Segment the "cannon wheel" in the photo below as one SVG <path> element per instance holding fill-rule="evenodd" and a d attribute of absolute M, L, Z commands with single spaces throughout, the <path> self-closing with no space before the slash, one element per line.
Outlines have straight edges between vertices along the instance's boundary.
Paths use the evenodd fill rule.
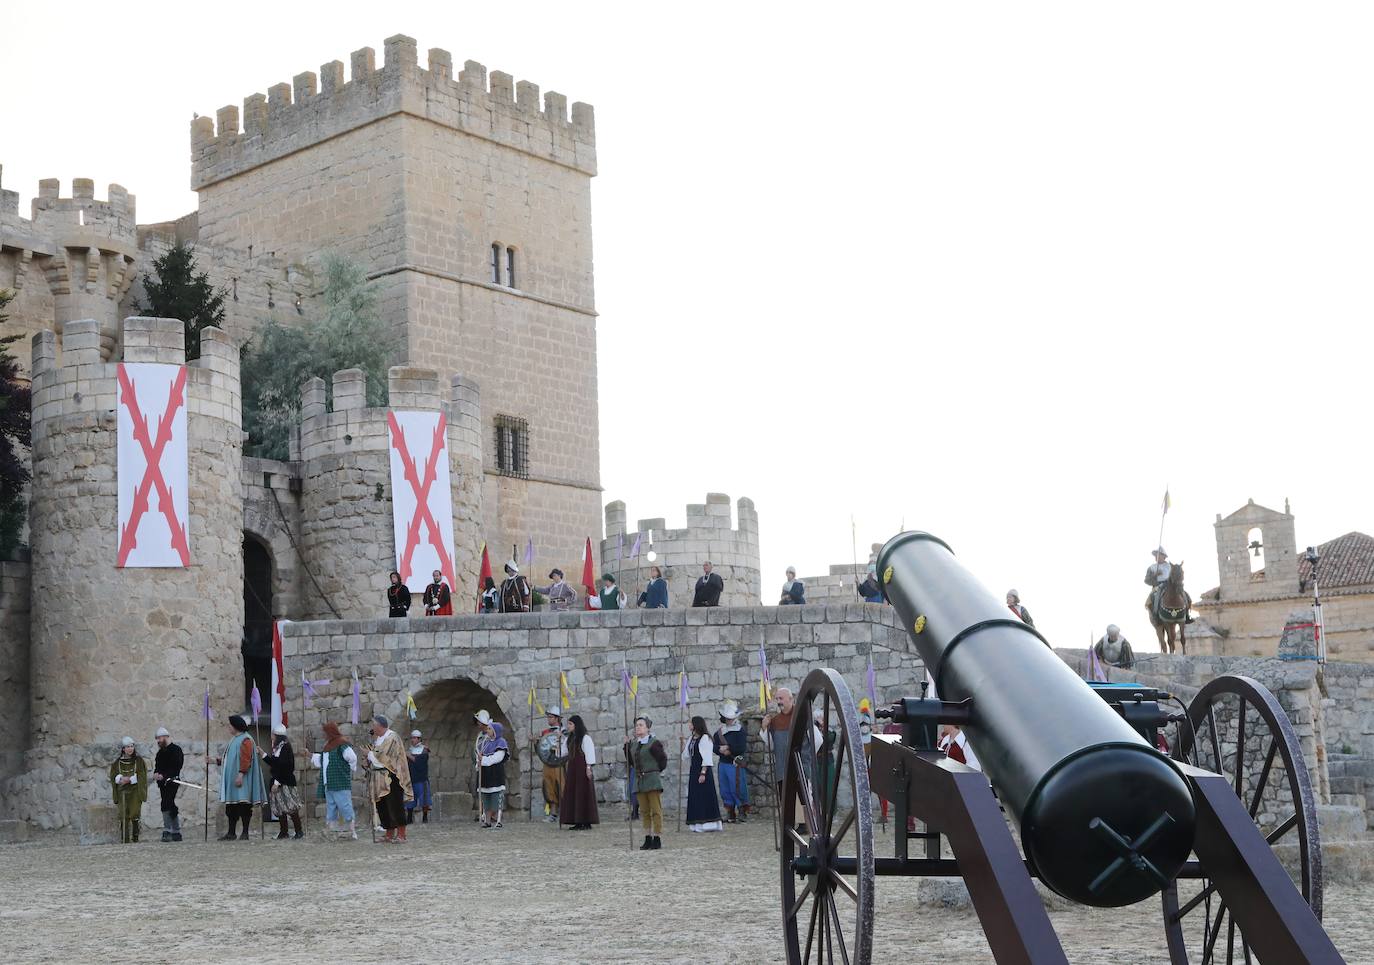
<path fill-rule="evenodd" d="M 1300 863 L 1293 881 L 1320 921 L 1322 914 L 1321 852 L 1314 797 L 1300 744 L 1285 712 L 1269 690 L 1253 679 L 1242 676 L 1221 676 L 1205 684 L 1187 710 L 1191 728 L 1180 724 L 1174 757 L 1229 778 L 1270 845 L 1297 840 Z M 1251 962 L 1253 953 L 1209 879 L 1203 877 L 1198 892 L 1181 904 L 1175 881 L 1162 894 L 1167 941 L 1173 965 L 1211 965 L 1222 962 Z M 1287 816 L 1270 827 L 1260 822 L 1261 805 L 1267 803 Z M 1247 771 L 1246 748 L 1263 759 L 1255 779 Z"/>
<path fill-rule="evenodd" d="M 816 962 L 870 965 L 874 911 L 874 857 L 869 779 L 856 708 L 848 687 L 837 672 L 824 668 L 811 671 L 796 698 L 782 800 L 781 889 L 785 947 L 788 965 Z M 814 745 L 811 722 L 818 712 L 823 741 L 813 758 L 801 750 Z M 795 827 L 804 823 L 805 834 Z M 796 814 L 799 801 L 803 814 Z"/>

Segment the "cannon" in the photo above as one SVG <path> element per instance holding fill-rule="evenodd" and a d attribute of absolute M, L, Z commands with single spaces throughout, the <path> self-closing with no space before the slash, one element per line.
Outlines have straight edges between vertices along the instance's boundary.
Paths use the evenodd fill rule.
<path fill-rule="evenodd" d="M 1321 927 L 1320 843 L 1311 788 L 1300 746 L 1282 709 L 1264 687 L 1245 677 L 1219 677 L 1203 688 L 1188 708 L 1173 695 L 1134 683 L 1088 684 L 1063 663 L 1037 631 L 1017 618 L 960 565 L 947 544 L 925 532 L 905 532 L 888 541 L 877 558 L 882 588 L 935 685 L 935 693 L 900 699 L 875 714 L 897 732 L 862 736 L 853 697 L 839 674 L 823 667 L 808 674 L 796 697 L 781 803 L 780 875 L 786 961 L 868 963 L 872 961 L 877 877 L 962 877 L 997 963 L 1068 962 L 1033 880 L 1073 902 L 1116 908 L 1161 895 L 1167 951 L 1173 965 L 1237 961 L 1338 963 L 1341 957 Z M 949 759 L 937 747 L 937 728 L 958 725 L 978 755 L 981 771 Z M 874 797 L 891 816 L 892 857 L 875 857 Z M 1172 738 L 1168 755 L 1159 749 L 1160 737 Z M 1286 848 L 1287 871 L 1275 848 Z"/>

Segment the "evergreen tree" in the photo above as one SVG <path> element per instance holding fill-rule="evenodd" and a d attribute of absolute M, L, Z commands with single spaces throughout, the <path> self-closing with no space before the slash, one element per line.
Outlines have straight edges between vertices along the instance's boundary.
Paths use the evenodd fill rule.
<path fill-rule="evenodd" d="M 24 489 L 30 478 L 26 450 L 30 443 L 30 389 L 19 379 L 19 362 L 10 352 L 8 346 L 22 338 L 17 333 L 0 337 L 0 560 L 8 559 L 19 542 L 25 515 Z M 4 308 L 14 296 L 13 292 L 0 289 L 0 328 L 9 320 Z"/>
<path fill-rule="evenodd" d="M 206 326 L 217 326 L 224 318 L 225 289 L 215 291 L 209 282 L 207 273 L 196 273 L 196 264 L 191 246 L 178 242 L 160 258 L 154 259 L 153 268 L 157 277 L 144 277 L 143 284 L 147 302 L 138 309 L 144 315 L 182 320 L 184 324 L 186 356 L 188 360 L 199 358 L 200 332 Z"/>
<path fill-rule="evenodd" d="M 381 406 L 387 402 L 387 365 L 392 353 L 393 338 L 377 311 L 377 290 L 357 264 L 330 254 L 323 259 L 323 315 L 298 327 L 287 327 L 270 320 L 244 347 L 241 356 L 243 427 L 249 433 L 248 453 L 262 458 L 288 459 L 290 434 L 300 420 L 300 389 L 309 378 L 319 376 L 329 385 L 333 372 L 358 367 L 367 374 L 367 405 Z"/>

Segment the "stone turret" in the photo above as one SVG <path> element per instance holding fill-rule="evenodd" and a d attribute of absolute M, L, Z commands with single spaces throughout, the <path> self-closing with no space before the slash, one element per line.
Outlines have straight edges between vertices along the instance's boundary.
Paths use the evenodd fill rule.
<path fill-rule="evenodd" d="M 360 619 L 376 616 L 383 608 L 387 573 L 396 567 L 388 427 L 388 411 L 442 411 L 446 418 L 454 534 L 455 612 L 465 612 L 463 602 L 473 597 L 481 549 L 482 483 L 480 393 L 474 381 L 453 376 L 444 395 L 437 372 L 397 365 L 388 371 L 390 408 L 366 408 L 366 375 L 358 368 L 336 372 L 329 392 L 323 380 L 314 377 L 302 388 L 302 423 L 300 436 L 302 553 L 319 586 L 306 580 L 302 607 L 306 618 Z M 412 615 L 424 612 L 416 599 Z"/>
<path fill-rule="evenodd" d="M 30 744 L 23 774 L 5 784 L 6 810 L 46 828 L 73 825 L 84 802 L 110 800 L 102 775 L 122 735 L 133 734 L 146 755 L 155 726 L 167 725 L 189 755 L 202 750 L 201 696 L 208 683 L 218 707 L 237 706 L 241 693 L 242 550 L 241 441 L 238 349 L 223 331 L 211 327 L 201 333 L 201 357 L 188 366 L 186 389 L 190 566 L 182 568 L 118 568 L 117 363 L 103 361 L 103 322 L 87 319 L 67 322 L 61 334 L 43 330 L 33 338 L 33 483 L 31 491 L 32 671 Z M 183 323 L 174 319 L 128 318 L 121 327 L 124 361 L 185 364 Z M 156 796 L 147 805 L 156 814 Z"/>
<path fill-rule="evenodd" d="M 664 518 L 640 519 L 635 530 L 628 530 L 626 504 L 616 500 L 605 507 L 606 537 L 601 543 L 600 555 L 603 572 L 620 573 L 620 582 L 632 604 L 647 580 L 649 567 L 659 565 L 668 583 L 670 607 L 690 607 L 697 578 L 702 575 L 704 562 L 710 561 L 725 583 L 721 606 L 760 606 L 760 556 L 757 513 L 751 498 L 740 498 L 736 505 L 738 528 L 731 528 L 731 502 L 727 494 L 708 493 L 704 504 L 688 504 L 686 529 L 667 529 Z M 641 544 L 638 558 L 631 555 L 637 536 Z M 656 555 L 654 561 L 647 558 L 650 550 Z"/>

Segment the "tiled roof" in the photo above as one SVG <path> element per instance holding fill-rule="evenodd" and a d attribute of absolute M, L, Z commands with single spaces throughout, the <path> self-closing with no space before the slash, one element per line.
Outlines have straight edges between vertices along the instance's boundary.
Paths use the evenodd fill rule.
<path fill-rule="evenodd" d="M 1318 546 L 1320 586 L 1323 590 L 1374 584 L 1374 538 L 1355 530 Z M 1300 592 L 1305 593 L 1311 589 L 1311 568 L 1303 553 L 1299 553 Z M 1219 587 L 1214 587 L 1202 593 L 1199 599 L 1203 601 L 1219 600 Z M 1264 573 L 1262 568 L 1257 575 Z"/>

